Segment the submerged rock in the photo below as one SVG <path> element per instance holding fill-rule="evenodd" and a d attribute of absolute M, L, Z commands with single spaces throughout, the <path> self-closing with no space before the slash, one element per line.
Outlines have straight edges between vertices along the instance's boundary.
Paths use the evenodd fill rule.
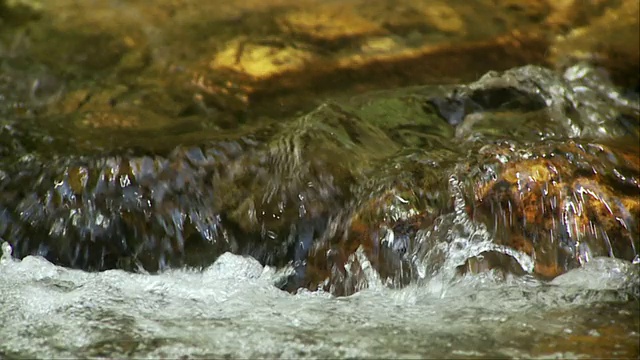
<path fill-rule="evenodd" d="M 577 60 L 588 61 L 597 66 L 601 66 L 609 70 L 613 80 L 621 86 L 638 89 L 640 82 L 640 75 L 638 71 L 638 64 L 640 60 L 640 2 L 634 0 L 612 1 L 594 1 L 569 0 L 551 2 L 552 6 L 556 6 L 556 12 L 545 21 L 553 28 L 564 28 L 555 38 L 550 47 L 550 61 L 560 67 L 570 66 Z"/>
<path fill-rule="evenodd" d="M 474 191 L 477 205 L 474 209 L 474 218 L 483 221 L 493 230 L 496 241 L 525 252 L 535 259 L 535 274 L 551 278 L 585 263 L 595 256 L 610 256 L 632 261 L 637 254 L 638 245 L 640 208 L 638 174 L 638 154 L 625 149 L 596 143 L 571 140 L 567 142 L 546 142 L 523 149 L 512 145 L 492 146 L 482 149 L 483 159 L 475 164 L 482 173 L 476 178 Z M 505 157 L 496 161 L 496 155 Z"/>
<path fill-rule="evenodd" d="M 212 128 L 226 130 L 262 116 L 286 116 L 315 108 L 319 98 L 385 88 L 433 83 L 455 83 L 471 81 L 489 70 L 501 70 L 532 63 L 561 69 L 582 59 L 605 67 L 617 83 L 634 90 L 638 82 L 638 2 L 634 0 L 573 1 L 453 0 L 385 0 L 375 1 L 274 0 L 204 3 L 195 0 L 117 3 L 109 0 L 82 2 L 71 0 L 44 1 L 8 0 L 0 2 L 0 93 L 10 98 L 15 91 L 26 92 L 15 105 L 15 117 L 41 115 L 85 135 L 85 139 L 110 150 L 115 145 L 105 140 L 103 129 L 117 130 L 120 138 L 129 138 L 134 131 L 177 131 L 173 124 L 205 131 Z"/>
<path fill-rule="evenodd" d="M 490 73 L 469 85 L 412 88 L 364 95 L 347 101 L 328 102 L 298 119 L 249 127 L 242 131 L 185 133 L 185 143 L 169 151 L 124 145 L 105 154 L 98 148 L 81 155 L 57 150 L 62 143 L 75 141 L 64 128 L 35 137 L 24 123 L 2 123 L 0 150 L 5 155 L 0 163 L 0 236 L 12 245 L 15 256 L 40 255 L 57 264 L 90 270 L 120 269 L 154 271 L 177 266 L 207 266 L 226 251 L 253 256 L 264 265 L 292 266 L 295 271 L 286 288 L 322 287 L 336 294 L 349 294 L 377 280 L 392 287 L 452 269 L 477 271 L 497 267 L 516 274 L 527 270 L 549 279 L 602 255 L 631 261 L 638 255 L 640 203 L 639 104 L 620 95 L 590 67 L 579 64 L 560 76 L 544 68 L 531 66 Z M 534 261 L 531 270 L 526 264 L 526 257 Z M 476 249 L 466 254 L 460 247 Z"/>

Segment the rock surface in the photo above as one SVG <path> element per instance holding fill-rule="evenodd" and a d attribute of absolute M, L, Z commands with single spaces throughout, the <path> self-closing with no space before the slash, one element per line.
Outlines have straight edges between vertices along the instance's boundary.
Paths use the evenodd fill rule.
<path fill-rule="evenodd" d="M 12 244 L 16 257 L 37 253 L 58 264 L 93 270 L 116 268 L 155 271 L 171 266 L 206 266 L 226 251 L 253 256 L 264 264 L 282 266 L 289 264 L 297 271 L 287 286 L 325 287 L 335 294 L 348 294 L 370 285 L 366 269 L 374 267 L 384 282 L 396 287 L 418 277 L 422 266 L 438 273 L 447 259 L 437 260 L 439 244 L 454 244 L 457 231 L 472 240 L 470 233 L 482 228 L 489 243 L 524 253 L 533 259 L 533 273 L 549 279 L 599 256 L 612 256 L 631 261 L 638 256 L 640 172 L 638 102 L 621 95 L 591 68 L 581 65 L 568 69 L 562 78 L 543 68 L 531 66 L 489 73 L 470 85 L 409 88 L 360 96 L 343 102 L 328 102 L 293 121 L 266 125 L 246 133 L 214 135 L 197 145 L 176 147 L 165 156 L 134 148 L 111 155 L 77 155 L 43 151 L 49 144 L 63 140 L 60 134 L 45 134 L 52 140 L 38 143 L 18 124 L 2 127 L 2 151 L 15 161 L 4 161 L 0 178 L 0 235 Z M 480 257 L 465 265 L 471 270 L 500 267 L 518 273 L 509 251 L 495 255 L 496 246 L 481 243 L 487 250 L 464 258 Z"/>
<path fill-rule="evenodd" d="M 422 0 L 348 1 L 290 0 L 244 1 L 240 3 L 158 0 L 151 7 L 147 1 L 128 1 L 124 3 L 105 0 L 86 2 L 63 0 L 54 2 L 36 1 L 5 1 L 1 3 L 0 25 L 3 29 L 0 39 L 4 89 L 26 83 L 25 94 L 15 105 L 16 116 L 25 108 L 54 117 L 62 115 L 66 125 L 87 133 L 99 125 L 125 131 L 147 130 L 150 115 L 165 130 L 177 119 L 191 127 L 203 127 L 199 120 L 205 119 L 209 126 L 229 128 L 244 120 L 266 115 L 288 115 L 313 109 L 323 97 L 376 89 L 430 83 L 456 83 L 472 81 L 485 72 L 532 64 L 564 69 L 581 59 L 605 67 L 619 85 L 636 89 L 638 82 L 638 2 L 634 0 L 578 1 L 515 1 L 511 0 L 445 1 Z"/>
<path fill-rule="evenodd" d="M 293 267 L 295 274 L 286 287 L 324 287 L 337 294 L 348 294 L 377 280 L 396 287 L 418 277 L 431 276 L 452 263 L 461 272 L 500 268 L 508 272 L 531 271 L 542 277 L 554 277 L 599 255 L 634 260 L 638 247 L 638 140 L 640 133 L 638 102 L 638 2 L 634 0 L 562 1 L 463 0 L 447 1 L 298 1 L 284 0 L 221 2 L 158 0 L 151 7 L 147 1 L 50 1 L 0 0 L 0 196 L 0 236 L 12 244 L 16 257 L 37 253 L 58 264 L 92 270 L 117 269 L 156 271 L 172 266 L 206 266 L 226 251 L 251 255 L 264 264 Z M 483 239 L 465 245 L 474 252 L 447 259 L 465 237 Z M 415 86 L 429 83 L 469 85 Z M 371 277 L 371 266 L 381 278 Z"/>

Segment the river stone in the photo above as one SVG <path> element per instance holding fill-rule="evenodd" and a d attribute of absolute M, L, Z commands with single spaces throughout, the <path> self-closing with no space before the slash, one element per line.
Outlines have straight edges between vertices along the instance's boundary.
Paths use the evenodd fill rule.
<path fill-rule="evenodd" d="M 533 273 L 546 279 L 556 276 L 602 255 L 631 261 L 637 256 L 639 203 L 638 102 L 622 95 L 594 69 L 580 64 L 559 75 L 547 69 L 531 66 L 487 74 L 469 85 L 418 87 L 365 94 L 346 101 L 330 101 L 293 120 L 250 127 L 244 132 L 202 132 L 184 144 L 154 152 L 146 148 L 142 132 L 135 147 L 124 142 L 106 154 L 88 142 L 86 155 L 58 150 L 61 143 L 75 141 L 64 129 L 44 128 L 33 134 L 28 121 L 1 126 L 0 149 L 4 154 L 0 184 L 0 236 L 12 245 L 15 256 L 40 255 L 56 264 L 90 270 L 120 269 L 153 271 L 182 266 L 207 267 L 225 252 L 252 256 L 262 264 L 279 267 L 290 266 L 295 270 L 285 287 L 294 290 L 301 286 L 313 289 L 322 287 L 336 294 L 349 294 L 371 283 L 370 268 L 376 269 L 383 284 L 400 286 L 447 266 L 447 251 L 436 250 L 458 246 L 453 236 L 483 232 L 484 249 L 501 255 L 486 253 L 465 265 L 456 260 L 459 271 L 501 268 L 508 272 L 523 273 L 512 255 L 533 258 Z M 451 178 L 462 184 L 452 188 Z"/>
<path fill-rule="evenodd" d="M 135 137 L 138 132 L 150 132 L 146 116 L 165 124 L 176 122 L 191 129 L 228 129 L 261 116 L 285 117 L 312 110 L 322 98 L 346 93 L 428 83 L 456 83 L 470 81 L 489 70 L 501 70 L 529 63 L 558 68 L 570 66 L 578 59 L 601 65 L 621 84 L 631 89 L 637 87 L 638 35 L 637 0 L 610 0 L 593 2 L 536 0 L 523 2 L 510 0 L 446 1 L 404 0 L 364 1 L 281 0 L 203 3 L 195 0 L 157 0 L 152 6 L 143 1 L 128 2 L 126 12 L 114 1 L 9 1 L 0 2 L 3 31 L 0 35 L 1 67 L 0 92 L 11 99 L 16 91 L 24 92 L 17 104 L 9 100 L 4 106 L 12 106 L 13 116 L 30 117 L 38 115 L 86 135 L 74 150 L 83 151 L 83 142 L 100 143 L 101 148 L 109 151 L 120 144 L 105 141 L 103 128 L 114 130 L 119 138 Z M 169 149 L 183 143 L 183 139 L 171 143 Z M 154 151 L 162 146 L 154 143 Z"/>
<path fill-rule="evenodd" d="M 626 87 L 637 88 L 640 80 L 638 65 L 640 61 L 640 2 L 635 0 L 611 1 L 599 1 L 587 2 L 579 0 L 552 1 L 557 8 L 553 15 L 547 19 L 547 23 L 553 27 L 565 27 L 551 45 L 549 54 L 551 62 L 561 67 L 569 66 L 579 60 L 588 61 L 595 65 L 607 68 L 615 82 Z"/>
<path fill-rule="evenodd" d="M 325 286 L 336 293 L 348 293 L 367 285 L 361 254 L 389 285 L 403 285 L 418 275 L 415 269 L 444 267 L 444 252 L 430 251 L 448 238 L 455 206 L 449 180 L 453 175 L 464 182 L 468 217 L 489 229 L 497 246 L 509 246 L 535 258 L 535 274 L 549 278 L 604 254 L 630 260 L 637 251 L 637 175 L 638 103 L 611 86 L 607 73 L 585 65 L 564 68 L 578 59 L 604 66 L 617 82 L 632 88 L 637 84 L 638 1 L 485 1 L 354 1 L 342 2 L 276 0 L 218 4 L 193 1 L 130 2 L 126 14 L 110 0 L 88 2 L 0 0 L 0 55 L 0 235 L 14 246 L 16 256 L 41 255 L 58 264 L 92 270 L 117 269 L 158 271 L 173 266 L 208 266 L 224 251 L 252 255 L 265 265 L 292 265 L 296 272 L 289 288 Z M 469 85 L 414 88 L 379 92 L 317 105 L 320 93 L 338 94 L 399 85 L 468 80 L 489 69 L 499 70 L 523 63 L 546 63 L 565 71 L 563 75 L 535 66 L 491 72 Z M 465 265 L 473 271 L 501 266 L 518 273 L 512 259 L 486 253 Z"/>

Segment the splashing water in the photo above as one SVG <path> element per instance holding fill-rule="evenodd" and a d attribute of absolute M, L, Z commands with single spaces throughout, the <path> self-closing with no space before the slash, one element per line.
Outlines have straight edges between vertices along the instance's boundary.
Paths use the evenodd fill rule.
<path fill-rule="evenodd" d="M 0 355 L 9 358 L 51 358 L 55 357 L 124 358 L 232 357 L 237 358 L 273 357 L 294 358 L 308 357 L 409 358 L 440 357 L 446 358 L 529 357 L 577 358 L 596 356 L 637 357 L 639 336 L 638 267 L 626 261 L 601 257 L 546 284 L 528 276 L 500 279 L 491 272 L 465 276 L 447 286 L 435 280 L 394 290 L 380 286 L 343 298 L 336 298 L 324 292 L 303 290 L 294 295 L 282 291 L 273 286 L 283 274 L 248 257 L 225 254 L 204 271 L 172 270 L 159 275 L 133 274 L 118 270 L 92 273 L 58 267 L 41 258 L 29 256 L 20 261 L 9 257 L 10 247 L 3 242 L 3 256 L 0 262 L 0 338 Z M 592 281 L 597 273 L 600 281 Z"/>
<path fill-rule="evenodd" d="M 448 283 L 455 281 L 459 274 L 459 268 L 472 258 L 478 258 L 482 261 L 483 253 L 492 252 L 505 255 L 515 260 L 525 273 L 532 274 L 534 267 L 534 263 L 530 256 L 520 251 L 496 243 L 484 224 L 472 221 L 467 213 L 460 182 L 454 174 L 449 179 L 450 192 L 454 197 L 454 212 L 442 217 L 443 221 L 433 228 L 417 232 L 416 241 L 419 245 L 413 256 L 413 261 L 420 279 L 431 281 L 431 284 L 442 283 L 441 291 L 445 290 Z"/>
<path fill-rule="evenodd" d="M 61 154 L 4 158 L 7 175 L 0 177 L 0 236 L 6 239 L 0 264 L 0 356 L 33 358 L 70 357 L 286 357 L 525 357 L 638 356 L 639 301 L 636 227 L 638 172 L 632 146 L 616 149 L 606 144 L 610 137 L 626 131 L 615 123 L 638 112 L 635 103 L 589 122 L 591 113 L 575 110 L 582 102 L 569 83 L 543 69 L 528 67 L 484 77 L 480 84 L 456 87 L 445 96 L 430 87 L 350 105 L 328 103 L 307 115 L 251 135 L 213 140 L 197 146 L 180 145 L 166 155 L 122 154 L 117 156 Z M 458 126 L 446 113 L 448 103 L 457 103 L 466 115 Z M 281 291 L 292 277 L 308 282 L 293 285 L 294 294 Z M 591 130 L 607 122 L 611 135 Z M 6 154 L 18 154 L 14 143 L 4 144 Z M 514 122 L 512 104 L 523 107 Z M 562 138 L 568 136 L 596 136 L 596 140 Z M 57 266 L 106 271 L 97 274 Z M 389 124 L 376 123 L 380 118 L 399 120 Z M 490 266 L 496 258 L 507 270 Z M 551 284 L 535 277 L 557 277 Z M 113 269 L 142 270 L 138 275 Z M 575 203 L 590 212 L 575 211 Z"/>

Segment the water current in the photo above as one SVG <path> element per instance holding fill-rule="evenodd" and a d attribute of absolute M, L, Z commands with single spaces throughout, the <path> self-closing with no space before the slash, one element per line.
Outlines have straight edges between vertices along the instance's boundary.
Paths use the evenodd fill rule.
<path fill-rule="evenodd" d="M 639 336 L 638 265 L 611 258 L 595 258 L 584 267 L 560 276 L 548 284 L 528 276 L 503 278 L 491 272 L 466 276 L 455 280 L 438 278 L 399 289 L 374 286 L 349 297 L 335 298 L 325 292 L 302 290 L 293 295 L 274 287 L 283 273 L 249 258 L 226 253 L 204 271 L 173 270 L 154 276 L 112 270 L 100 273 L 90 273 L 58 267 L 39 257 L 27 257 L 20 261 L 9 257 L 10 248 L 5 242 L 0 267 L 0 353 L 6 358 L 276 358 L 395 358 L 590 358 L 595 357 L 632 358 L 637 356 Z"/>
<path fill-rule="evenodd" d="M 640 328 L 636 213 L 638 184 L 633 155 L 606 144 L 609 138 L 633 139 L 635 127 L 625 128 L 637 112 L 637 100 L 620 97 L 611 87 L 596 88 L 590 68 L 578 66 L 567 71 L 563 81 L 546 69 L 528 67 L 487 75 L 476 83 L 439 95 L 449 88 L 427 87 L 365 96 L 346 105 L 326 104 L 286 125 L 261 149 L 256 141 L 219 142 L 211 148 L 178 148 L 167 158 L 129 155 L 89 158 L 56 156 L 47 164 L 47 154 L 35 155 L 14 141 L 7 160 L 0 230 L 9 241 L 3 243 L 0 270 L 0 354 L 7 358 L 219 358 L 307 357 L 386 358 L 516 358 L 637 357 Z M 441 140 L 453 137 L 475 151 L 438 149 Z M 404 148 L 375 149 L 389 137 L 403 144 Z M 403 124 L 422 121 L 431 125 L 406 131 Z M 400 123 L 390 128 L 379 122 L 384 117 Z M 237 187 L 248 185 L 251 193 L 239 195 Z M 510 126 L 496 133 L 494 121 Z M 531 138 L 522 144 L 504 136 Z M 468 106 L 482 106 L 486 111 L 477 114 Z M 2 130 L 21 129 L 18 122 Z M 574 140 L 562 141 L 568 132 Z M 347 188 L 333 180 L 352 184 Z M 211 188 L 209 175 L 218 187 Z"/>
<path fill-rule="evenodd" d="M 575 66 L 561 78 L 542 68 L 527 67 L 489 74 L 470 86 L 416 88 L 355 99 L 347 105 L 327 104 L 283 126 L 270 142 L 242 140 L 200 148 L 177 148 L 167 158 L 131 155 L 86 157 L 35 155 L 17 141 L 25 138 L 18 131 L 5 159 L 0 233 L 7 237 L 0 266 L 0 354 L 7 358 L 142 358 L 366 357 L 515 358 L 637 357 L 640 330 L 637 213 L 637 171 L 633 153 L 606 143 L 612 138 L 624 140 L 636 136 L 632 118 L 637 115 L 637 100 L 621 97 L 612 87 L 596 88 L 590 67 Z M 454 136 L 472 152 L 438 147 Z M 392 137 L 405 147 L 375 148 Z M 403 126 L 422 121 L 430 125 L 407 130 Z M 394 119 L 395 127 L 386 128 L 380 119 Z M 16 122 L 3 128 L 5 132 L 21 128 Z M 506 126 L 496 133 L 494 120 Z"/>
<path fill-rule="evenodd" d="M 461 358 L 640 358 L 640 100 L 637 83 L 638 0 L 569 1 L 455 0 L 337 0 L 149 1 L 0 0 L 0 339 L 0 359 L 99 358 Z"/>

